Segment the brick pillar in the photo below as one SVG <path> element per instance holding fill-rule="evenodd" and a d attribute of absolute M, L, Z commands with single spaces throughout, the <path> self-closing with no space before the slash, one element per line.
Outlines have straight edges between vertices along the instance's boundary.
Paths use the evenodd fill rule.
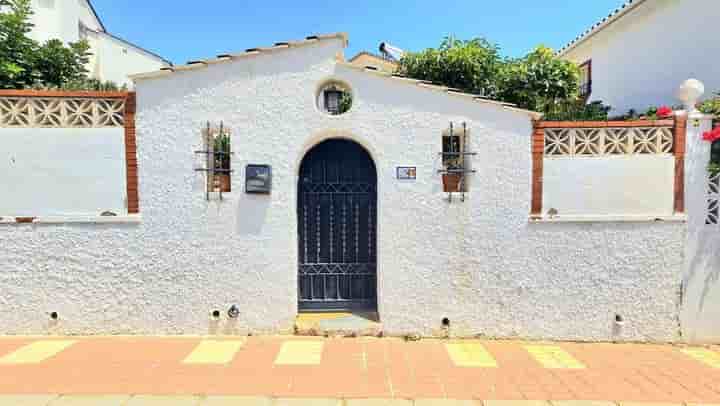
<path fill-rule="evenodd" d="M 688 122 L 686 114 L 680 113 L 675 116 L 674 135 L 675 144 L 674 151 L 675 158 L 674 199 L 674 213 L 679 214 L 685 212 L 685 165 L 686 143 L 687 126 Z"/>
<path fill-rule="evenodd" d="M 136 105 L 136 94 L 133 92 L 129 92 L 125 101 L 125 147 L 127 198 L 128 214 L 139 214 L 139 209 L 138 169 L 136 135 L 135 121 Z"/>
<path fill-rule="evenodd" d="M 531 212 L 530 214 L 532 218 L 538 218 L 542 216 L 543 175 L 544 151 L 545 147 L 544 130 L 541 126 L 539 121 L 534 121 L 533 124 L 532 149 L 532 191 Z"/>

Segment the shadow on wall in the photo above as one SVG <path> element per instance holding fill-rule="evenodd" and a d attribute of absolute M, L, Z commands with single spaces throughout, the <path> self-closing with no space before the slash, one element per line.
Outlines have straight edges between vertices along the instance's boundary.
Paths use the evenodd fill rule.
<path fill-rule="evenodd" d="M 257 236 L 261 235 L 263 227 L 266 221 L 269 207 L 271 199 L 266 195 L 256 195 L 243 193 L 238 200 L 237 214 L 237 231 L 238 235 L 242 235 Z"/>
<path fill-rule="evenodd" d="M 689 287 L 695 278 L 704 278 L 700 282 L 702 287 L 700 297 L 698 313 L 702 313 L 710 300 L 712 306 L 720 306 L 720 303 L 715 304 L 713 292 L 720 280 L 720 258 L 717 254 L 717 250 L 720 245 L 720 236 L 717 231 L 707 226 L 693 231 L 688 239 L 698 241 L 697 249 L 691 255 L 689 268 L 685 283 Z"/>

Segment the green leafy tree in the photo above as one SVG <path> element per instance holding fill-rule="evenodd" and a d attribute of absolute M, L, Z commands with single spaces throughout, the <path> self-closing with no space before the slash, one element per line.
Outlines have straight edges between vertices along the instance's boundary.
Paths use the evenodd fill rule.
<path fill-rule="evenodd" d="M 88 77 L 86 67 L 90 58 L 89 45 L 85 40 L 66 45 L 57 39 L 52 39 L 41 45 L 28 36 L 34 26 L 30 22 L 32 11 L 30 0 L 0 0 L 0 67 L 0 88 L 12 89 L 35 88 L 43 88 L 77 90 L 117 90 L 118 86 L 111 82 L 102 82 Z"/>
<path fill-rule="evenodd" d="M 29 0 L 0 0 L 0 7 L 8 10 L 0 14 L 0 88 L 22 88 L 35 82 L 34 73 L 34 60 L 33 56 L 38 47 L 37 43 L 28 37 L 33 25 L 28 21 L 32 13 Z"/>
<path fill-rule="evenodd" d="M 50 87 L 61 87 L 67 83 L 82 81 L 87 78 L 87 71 L 85 67 L 89 60 L 89 46 L 86 41 L 82 41 L 75 43 L 70 43 L 67 47 L 59 39 L 51 39 L 44 44 L 33 54 L 33 60 L 38 80 L 43 86 Z"/>
<path fill-rule="evenodd" d="M 578 99 L 580 70 L 574 63 L 557 58 L 551 48 L 540 46 L 525 57 L 512 60 L 507 60 L 502 71 L 501 88 L 500 96 L 502 100 L 516 104 L 521 107 L 545 113 L 552 112 L 561 104 Z"/>
<path fill-rule="evenodd" d="M 405 76 L 433 82 L 464 91 L 489 97 L 496 97 L 499 89 L 498 81 L 502 63 L 498 46 L 482 38 L 477 38 L 465 41 L 456 39 L 452 37 L 446 37 L 438 49 L 429 49 L 416 53 L 406 53 L 399 62 L 398 73 Z"/>

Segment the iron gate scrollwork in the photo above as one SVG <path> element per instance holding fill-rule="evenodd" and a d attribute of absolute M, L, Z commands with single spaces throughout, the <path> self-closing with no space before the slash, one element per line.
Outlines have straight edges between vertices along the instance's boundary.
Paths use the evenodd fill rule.
<path fill-rule="evenodd" d="M 298 189 L 299 293 L 299 310 L 330 310 L 375 309 L 377 301 L 376 288 L 376 232 L 377 180 L 375 165 L 366 151 L 360 145 L 348 140 L 333 139 L 321 143 L 308 152 L 301 165 Z"/>

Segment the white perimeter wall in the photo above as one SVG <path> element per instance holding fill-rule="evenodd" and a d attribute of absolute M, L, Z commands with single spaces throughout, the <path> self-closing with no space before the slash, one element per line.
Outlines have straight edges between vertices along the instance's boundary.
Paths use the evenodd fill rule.
<path fill-rule="evenodd" d="M 716 0 L 649 0 L 567 54 L 564 58 L 580 63 L 592 58 L 593 91 L 589 100 L 601 100 L 614 107 L 612 114 L 622 114 L 633 108 L 642 111 L 651 106 L 676 104 L 675 93 L 678 85 L 689 78 L 696 78 L 705 83 L 709 95 L 720 90 L 720 77 L 716 55 L 720 54 L 720 43 L 715 35 L 708 35 L 708 27 L 713 27 L 720 18 L 720 3 Z"/>
<path fill-rule="evenodd" d="M 689 215 L 688 224 L 688 241 L 686 247 L 685 264 L 686 272 L 683 278 L 683 310 L 681 315 L 683 336 L 683 340 L 694 343 L 720 343 L 720 254 L 720 225 L 712 225 L 706 224 L 708 212 L 708 177 L 706 168 L 710 158 L 710 143 L 701 140 L 701 134 L 711 128 L 711 118 L 694 115 L 690 117 L 691 123 L 697 118 L 698 126 L 690 125 L 688 132 L 688 141 L 686 163 L 688 176 L 686 177 L 687 203 Z M 711 198 L 717 200 L 717 194 Z"/>
<path fill-rule="evenodd" d="M 323 42 L 314 46 L 243 59 L 139 83 L 137 117 L 142 225 L 9 226 L 1 228 L 0 325 L 9 333 L 57 331 L 80 333 L 180 333 L 291 332 L 297 309 L 297 237 L 296 204 L 297 173 L 304 152 L 327 137 L 348 137 L 368 148 L 378 168 L 378 259 L 380 316 L 387 334 L 438 333 L 443 316 L 451 320 L 454 335 L 566 339 L 663 341 L 678 339 L 678 310 L 685 224 L 681 223 L 607 223 L 574 224 L 530 223 L 531 121 L 528 115 L 339 66 L 334 62 L 341 42 Z M 194 172 L 201 128 L 207 120 L 224 123 L 233 131 L 233 191 L 222 201 L 205 202 L 203 176 Z M 477 151 L 467 202 L 447 202 L 438 173 L 442 133 L 451 121 L 469 123 L 472 150 Z M 314 109 L 315 89 L 327 78 L 343 79 L 355 90 L 354 108 L 344 116 L 330 117 Z M 248 162 L 273 166 L 273 193 L 269 196 L 243 194 L 243 169 Z M 236 321 L 210 322 L 209 311 L 226 309 L 233 303 L 241 309 Z M 417 165 L 417 182 L 395 180 L 396 166 Z M 612 329 L 616 313 L 627 320 L 623 331 Z M 61 322 L 47 324 L 47 312 L 59 311 Z"/>
<path fill-rule="evenodd" d="M 549 209 L 555 209 L 560 217 L 567 216 L 651 216 L 666 217 L 674 215 L 674 183 L 675 157 L 671 154 L 654 154 L 650 155 L 634 155 L 603 157 L 544 158 L 543 196 L 543 213 L 547 213 Z"/>
<path fill-rule="evenodd" d="M 126 203 L 126 178 L 124 128 L 0 128 L 0 195 L 0 216 L 46 216 L 85 215 L 98 216 L 107 210 L 120 215 L 127 214 Z"/>

